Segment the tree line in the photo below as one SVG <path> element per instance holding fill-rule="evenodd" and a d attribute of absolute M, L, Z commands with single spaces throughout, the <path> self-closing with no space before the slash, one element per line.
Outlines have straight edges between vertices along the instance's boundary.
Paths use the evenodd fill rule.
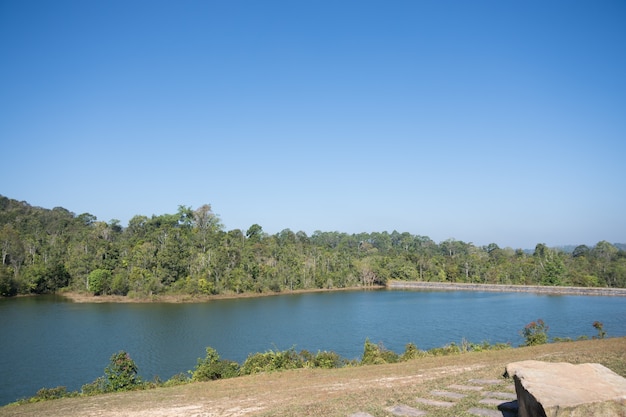
<path fill-rule="evenodd" d="M 315 231 L 312 235 L 287 229 L 275 234 L 265 233 L 260 225 L 254 224 L 244 231 L 239 229 L 227 230 L 208 204 L 195 209 L 180 205 L 176 213 L 147 216 L 135 215 L 124 228 L 117 219 L 106 223 L 87 213 L 77 215 L 61 207 L 46 209 L 0 196 L 0 296 L 53 293 L 61 289 L 140 297 L 162 294 L 180 294 L 201 295 L 279 292 L 299 289 L 366 287 L 385 284 L 388 280 L 407 280 L 504 284 L 626 287 L 626 253 L 623 246 L 602 241 L 591 247 L 580 245 L 567 252 L 539 243 L 530 253 L 521 249 L 501 248 L 494 242 L 483 247 L 453 239 L 437 243 L 428 237 L 393 231 L 355 234 Z"/>

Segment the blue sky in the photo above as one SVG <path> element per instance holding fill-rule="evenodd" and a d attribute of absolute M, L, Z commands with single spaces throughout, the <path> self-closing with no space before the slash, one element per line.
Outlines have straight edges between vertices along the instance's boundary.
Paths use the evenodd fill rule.
<path fill-rule="evenodd" d="M 396 230 L 429 237 L 438 242 L 452 238 L 475 244 L 533 248 L 537 242 L 552 245 L 626 241 L 626 3 L 622 1 L 144 1 L 66 1 L 0 0 L 0 194 L 45 208 L 61 206 L 77 214 L 87 212 L 106 222 L 116 218 L 124 225 L 135 215 L 174 213 L 180 204 L 196 208 L 208 202 L 229 230 L 259 223 L 268 234 L 288 228 L 312 234 L 315 230 L 353 233 Z"/>

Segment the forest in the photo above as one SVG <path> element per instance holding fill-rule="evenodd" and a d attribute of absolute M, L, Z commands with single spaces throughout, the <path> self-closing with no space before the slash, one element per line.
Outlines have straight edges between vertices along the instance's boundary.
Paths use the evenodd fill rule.
<path fill-rule="evenodd" d="M 267 293 L 309 289 L 381 286 L 390 280 L 455 282 L 562 286 L 626 287 L 626 253 L 624 245 L 600 240 L 594 247 L 579 245 L 568 251 L 538 243 L 532 251 L 500 247 L 495 243 L 483 246 L 452 239 L 437 243 L 428 237 L 398 231 L 352 234 L 316 231 L 312 235 L 287 229 L 275 234 L 265 233 L 261 225 L 253 224 L 246 230 L 227 230 L 208 204 L 195 209 L 180 205 L 176 213 L 147 216 L 135 215 L 124 228 L 117 219 L 106 223 L 87 213 L 77 215 L 60 206 L 49 210 L 0 196 L 0 295 L 43 294 L 67 290 L 103 295 L 110 294 L 141 298 L 162 294 L 212 295 L 221 294 Z"/>

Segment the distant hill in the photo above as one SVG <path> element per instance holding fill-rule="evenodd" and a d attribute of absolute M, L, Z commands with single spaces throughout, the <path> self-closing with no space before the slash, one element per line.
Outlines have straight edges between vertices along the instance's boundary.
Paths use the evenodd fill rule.
<path fill-rule="evenodd" d="M 581 245 L 561 245 L 563 246 L 559 246 L 553 247 L 553 249 L 559 250 L 566 253 L 573 253 L 574 249 Z M 621 250 L 626 250 L 626 243 L 612 243 L 612 245 Z M 596 244 L 592 244 L 590 245 L 586 245 L 591 248 Z"/>

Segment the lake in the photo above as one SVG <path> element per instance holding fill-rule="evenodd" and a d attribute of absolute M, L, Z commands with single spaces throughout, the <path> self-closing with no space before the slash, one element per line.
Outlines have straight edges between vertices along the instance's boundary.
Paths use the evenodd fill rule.
<path fill-rule="evenodd" d="M 42 387 L 66 386 L 70 390 L 75 390 L 103 375 L 111 355 L 121 350 L 127 351 L 137 364 L 142 377 L 150 381 L 157 375 L 163 380 L 194 368 L 198 358 L 204 357 L 207 345 L 215 348 L 222 358 L 243 362 L 249 354 L 273 349 L 332 350 L 349 359 L 360 358 L 366 337 L 398 353 L 402 353 L 406 344 L 412 342 L 424 350 L 454 342 L 460 344 L 463 339 L 473 342 L 508 343 L 517 346 L 524 342 L 518 332 L 528 323 L 541 317 L 550 327 L 549 336 L 577 338 L 582 335 L 592 336 L 597 334 L 591 323 L 601 320 L 609 337 L 626 336 L 626 297 L 610 297 L 450 291 L 418 291 L 374 290 L 370 291 L 327 292 L 225 300 L 186 304 L 151 303 L 145 304 L 89 304 L 75 303 L 58 296 L 48 296 L 0 299 L 0 405 L 33 395 Z"/>

